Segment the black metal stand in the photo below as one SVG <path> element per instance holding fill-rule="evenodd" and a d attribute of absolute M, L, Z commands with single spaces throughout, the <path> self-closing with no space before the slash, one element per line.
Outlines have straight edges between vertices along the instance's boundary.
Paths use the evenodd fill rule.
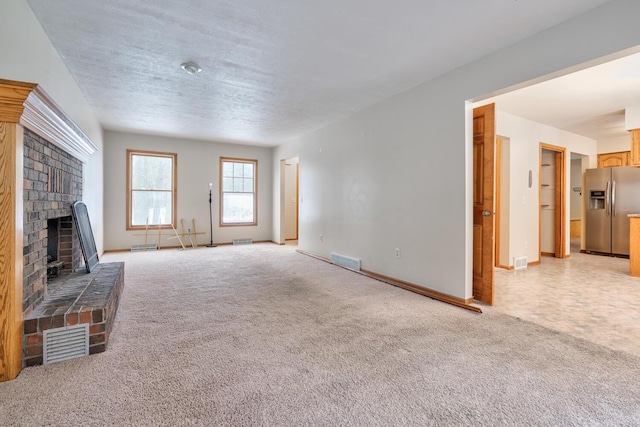
<path fill-rule="evenodd" d="M 209 195 L 210 215 L 210 228 L 211 232 L 210 236 L 211 236 L 210 244 L 206 245 L 206 247 L 216 247 L 216 246 L 213 242 L 213 231 L 212 212 L 212 191 L 210 187 Z"/>

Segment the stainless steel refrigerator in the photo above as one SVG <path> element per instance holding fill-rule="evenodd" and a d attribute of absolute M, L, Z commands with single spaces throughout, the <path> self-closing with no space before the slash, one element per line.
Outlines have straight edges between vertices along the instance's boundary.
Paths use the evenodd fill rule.
<path fill-rule="evenodd" d="M 628 213 L 640 213 L 640 167 L 628 166 L 621 167 L 590 169 L 586 170 L 584 199 L 586 204 L 585 210 L 586 218 L 586 251 L 595 252 L 629 256 L 629 240 L 630 234 Z"/>

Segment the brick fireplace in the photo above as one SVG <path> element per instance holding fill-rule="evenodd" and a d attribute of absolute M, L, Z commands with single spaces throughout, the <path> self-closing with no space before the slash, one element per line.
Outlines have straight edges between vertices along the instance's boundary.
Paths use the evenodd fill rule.
<path fill-rule="evenodd" d="M 55 260 L 63 263 L 59 271 L 64 274 L 69 273 L 81 265 L 81 252 L 78 237 L 71 216 L 71 205 L 82 198 L 82 162 L 28 129 L 24 130 L 24 140 L 23 220 L 24 224 L 23 251 L 24 257 L 23 280 L 23 312 L 26 317 L 40 304 L 48 291 L 52 291 L 56 285 L 56 280 L 47 281 L 47 264 L 52 261 L 48 256 L 56 253 Z M 49 245 L 50 240 L 56 240 L 55 245 Z"/>
<path fill-rule="evenodd" d="M 30 130 L 24 129 L 23 228 L 23 314 L 24 318 L 23 333 L 23 366 L 31 366 L 44 363 L 45 359 L 44 336 L 47 331 L 55 331 L 87 323 L 88 342 L 87 353 L 92 354 L 105 351 L 108 339 L 115 317 L 124 284 L 124 267 L 120 262 L 100 265 L 88 275 L 85 269 L 79 269 L 83 263 L 80 241 L 71 210 L 72 204 L 82 199 L 82 162 L 70 154 Z"/>
<path fill-rule="evenodd" d="M 99 149 L 56 104 L 38 84 L 0 79 L 0 273 L 0 382 L 14 379 L 25 366 L 75 357 L 66 355 L 76 346 L 76 341 L 65 340 L 63 346 L 59 344 L 67 331 L 85 330 L 83 352 L 88 355 L 105 351 L 124 284 L 124 263 L 99 264 L 90 271 L 73 271 L 82 266 L 81 247 L 71 212 L 72 203 L 82 199 L 83 167 Z M 63 274 L 50 281 L 47 277 L 47 264 L 54 259 Z"/>

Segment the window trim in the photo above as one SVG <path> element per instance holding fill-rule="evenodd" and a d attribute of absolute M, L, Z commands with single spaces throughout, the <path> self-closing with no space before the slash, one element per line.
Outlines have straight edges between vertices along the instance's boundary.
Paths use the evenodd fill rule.
<path fill-rule="evenodd" d="M 131 171 L 132 157 L 136 155 L 155 157 L 166 157 L 171 158 L 173 162 L 172 193 L 172 224 L 161 225 L 160 229 L 167 229 L 176 228 L 177 224 L 177 178 L 178 172 L 177 153 L 150 151 L 145 150 L 127 149 L 126 154 L 126 230 L 145 230 L 146 225 L 132 225 L 132 199 L 133 191 L 131 187 L 132 169 Z M 158 229 L 157 225 L 153 228 Z"/>
<path fill-rule="evenodd" d="M 219 227 L 226 227 L 257 226 L 258 224 L 258 160 L 256 159 L 225 157 L 220 157 L 219 168 Z M 254 221 L 250 223 L 224 223 L 223 220 L 223 162 L 246 163 L 254 164 L 253 206 L 254 204 Z"/>

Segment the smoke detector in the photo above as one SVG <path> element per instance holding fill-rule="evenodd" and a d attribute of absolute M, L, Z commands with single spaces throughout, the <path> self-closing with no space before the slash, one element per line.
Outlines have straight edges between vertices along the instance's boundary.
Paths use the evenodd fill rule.
<path fill-rule="evenodd" d="M 182 63 L 180 67 L 185 71 L 190 74 L 194 74 L 198 73 L 202 71 L 202 69 L 197 63 L 190 61 L 188 62 Z"/>

